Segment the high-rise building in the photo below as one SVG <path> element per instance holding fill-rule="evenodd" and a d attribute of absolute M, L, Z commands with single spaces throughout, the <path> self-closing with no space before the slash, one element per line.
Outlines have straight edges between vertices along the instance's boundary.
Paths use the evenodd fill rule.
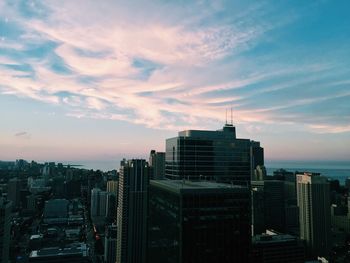
<path fill-rule="evenodd" d="M 307 254 L 312 257 L 323 256 L 328 257 L 331 245 L 330 242 L 330 197 L 329 185 L 327 178 L 314 173 L 304 173 L 302 174 L 297 174 L 297 200 L 299 208 L 300 232 L 300 238 L 306 241 Z"/>
<path fill-rule="evenodd" d="M 9 180 L 8 185 L 8 198 L 11 202 L 12 200 L 12 208 L 14 209 L 19 208 L 20 204 L 20 198 L 21 182 L 20 180 L 16 178 L 13 178 Z"/>
<path fill-rule="evenodd" d="M 149 192 L 149 215 L 148 262 L 157 263 L 165 263 L 170 262 L 185 263 L 240 262 L 248 262 L 248 257 L 251 240 L 250 191 L 247 186 L 243 186 L 217 183 L 206 181 L 164 180 L 151 180 Z"/>
<path fill-rule="evenodd" d="M 105 263 L 115 263 L 116 261 L 116 255 L 117 235 L 117 226 L 114 224 L 110 225 L 108 225 L 106 229 L 105 241 L 104 248 L 104 255 Z"/>
<path fill-rule="evenodd" d="M 107 192 L 106 201 L 106 220 L 110 223 L 114 222 L 116 218 L 115 219 L 116 214 L 117 204 L 117 196 L 113 193 Z"/>
<path fill-rule="evenodd" d="M 195 130 L 188 130 L 180 132 L 177 137 L 171 138 L 166 140 L 166 151 L 165 176 L 170 179 L 188 179 L 192 180 L 205 179 L 215 180 L 218 182 L 230 182 L 235 181 L 235 183 L 244 184 L 250 181 L 253 172 L 258 165 L 264 165 L 263 148 L 260 147 L 260 143 L 246 139 L 238 139 L 236 136 L 236 130 L 234 126 L 230 124 L 226 124 L 222 130 L 213 131 Z"/>
<path fill-rule="evenodd" d="M 127 161 L 123 160 L 120 167 L 117 218 L 117 225 L 118 231 L 116 259 L 116 263 L 127 263 L 135 262 L 142 263 L 146 261 L 147 241 L 147 218 L 148 196 L 148 192 L 150 169 L 146 161 L 141 159 L 134 159 Z"/>
<path fill-rule="evenodd" d="M 99 199 L 100 195 L 101 189 L 97 188 L 93 188 L 91 191 L 91 210 L 90 208 L 91 213 L 91 217 L 94 217 L 99 216 L 100 212 L 99 213 L 100 203 Z"/>
<path fill-rule="evenodd" d="M 272 229 L 276 231 L 283 232 L 285 227 L 285 212 L 284 189 L 284 182 L 279 180 L 265 180 L 263 181 L 251 181 L 252 189 L 258 189 L 260 193 L 263 192 L 263 211 L 259 211 L 264 213 L 264 219 L 265 229 L 262 229 L 259 226 L 259 232 L 255 231 L 254 234 L 258 233 L 262 230 L 268 229 Z M 253 216 L 257 211 L 259 207 L 255 207 L 253 210 Z M 257 198 L 257 192 L 253 192 L 253 197 Z M 257 199 L 252 201 L 257 205 L 261 205 L 261 203 L 256 203 Z M 262 224 L 256 219 L 254 223 L 257 224 Z M 254 227 L 258 230 L 257 226 Z"/>
<path fill-rule="evenodd" d="M 107 192 L 114 193 L 117 197 L 118 195 L 118 180 L 110 180 L 108 181 L 107 182 Z"/>
<path fill-rule="evenodd" d="M 149 158 L 149 164 L 152 169 L 152 174 L 151 178 L 154 179 L 163 179 L 165 175 L 165 153 L 163 152 L 156 152 L 155 150 L 151 150 Z"/>
<path fill-rule="evenodd" d="M 10 232 L 11 224 L 10 226 L 11 216 L 11 210 L 12 202 L 2 197 L 0 197 L 0 263 L 8 263 L 9 261 L 9 254 L 10 236 Z"/>

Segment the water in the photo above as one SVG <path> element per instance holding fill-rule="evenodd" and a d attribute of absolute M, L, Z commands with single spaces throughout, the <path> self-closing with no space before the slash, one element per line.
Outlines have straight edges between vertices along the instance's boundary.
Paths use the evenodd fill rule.
<path fill-rule="evenodd" d="M 318 173 L 331 179 L 336 179 L 340 181 L 340 183 L 344 184 L 346 178 L 350 176 L 350 161 L 272 161 L 266 160 L 267 175 L 272 175 L 275 170 L 282 168 L 288 171 L 294 172 L 298 171 L 305 172 L 303 171 Z M 119 169 L 120 160 L 101 160 L 97 161 L 84 161 L 64 162 L 62 163 L 69 164 L 67 163 L 81 165 L 81 168 L 97 170 L 105 171 L 109 171 L 115 169 Z"/>
<path fill-rule="evenodd" d="M 288 171 L 294 172 L 299 171 L 303 172 L 305 171 L 309 172 L 318 173 L 329 178 L 339 180 L 340 184 L 344 184 L 346 178 L 350 177 L 350 161 L 322 161 L 324 162 L 318 161 L 309 162 L 303 161 L 278 161 L 280 162 L 274 161 L 266 161 L 267 175 L 272 175 L 275 170 L 282 168 Z"/>

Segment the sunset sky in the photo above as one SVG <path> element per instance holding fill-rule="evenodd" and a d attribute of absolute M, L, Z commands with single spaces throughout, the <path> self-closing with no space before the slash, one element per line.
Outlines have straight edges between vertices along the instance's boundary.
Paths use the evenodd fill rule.
<path fill-rule="evenodd" d="M 123 157 L 146 157 L 151 149 L 164 151 L 165 139 L 177 135 L 178 131 L 186 129 L 221 129 L 225 121 L 225 110 L 233 107 L 233 121 L 237 128 L 238 137 L 259 140 L 265 149 L 266 160 L 350 160 L 350 1 L 142 1 L 110 1 L 64 0 L 58 1 L 0 0 L 0 160 L 11 160 L 22 158 L 32 160 L 118 160 Z"/>

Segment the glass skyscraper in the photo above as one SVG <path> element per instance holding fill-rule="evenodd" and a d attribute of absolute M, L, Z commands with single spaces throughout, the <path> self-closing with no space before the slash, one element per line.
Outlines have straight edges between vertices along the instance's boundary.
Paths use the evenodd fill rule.
<path fill-rule="evenodd" d="M 244 184 L 250 181 L 252 173 L 257 165 L 264 165 L 264 158 L 263 149 L 258 142 L 252 141 L 249 139 L 240 139 L 236 137 L 236 130 L 234 126 L 230 124 L 226 124 L 222 130 L 213 131 L 195 130 L 188 130 L 180 132 L 177 137 L 171 138 L 166 140 L 166 161 L 165 176 L 170 179 L 208 180 L 214 180 L 218 182 L 234 182 L 240 184 Z"/>

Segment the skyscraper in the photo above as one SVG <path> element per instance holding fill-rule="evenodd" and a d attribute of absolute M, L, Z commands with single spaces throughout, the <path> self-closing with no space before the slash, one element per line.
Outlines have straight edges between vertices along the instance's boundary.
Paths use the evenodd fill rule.
<path fill-rule="evenodd" d="M 163 152 L 156 152 L 155 150 L 151 150 L 149 158 L 149 164 L 152 169 L 152 179 L 163 179 L 165 175 L 165 153 Z"/>
<path fill-rule="evenodd" d="M 234 126 L 230 124 L 226 124 L 222 130 L 213 131 L 195 130 L 188 130 L 180 132 L 177 137 L 171 138 L 166 140 L 166 155 L 165 176 L 170 179 L 180 179 L 184 178 L 192 180 L 205 179 L 213 179 L 219 182 L 233 182 L 244 184 L 250 181 L 254 169 L 259 165 L 264 165 L 263 148 L 260 147 L 260 143 L 246 139 L 238 139 L 236 136 L 236 130 Z"/>
<path fill-rule="evenodd" d="M 297 174 L 297 200 L 299 208 L 300 232 L 300 238 L 306 241 L 307 254 L 312 257 L 323 256 L 328 257 L 331 245 L 330 240 L 330 196 L 329 185 L 327 178 L 314 173 L 305 173 L 303 174 Z"/>
<path fill-rule="evenodd" d="M 116 263 L 122 263 L 137 262 L 141 263 L 145 262 L 146 258 L 147 234 L 147 219 L 148 197 L 148 190 L 150 169 L 146 161 L 141 159 L 135 159 L 127 161 L 122 161 L 121 163 L 119 179 L 119 190 L 117 216 L 117 222 L 118 234 L 117 242 Z"/>
<path fill-rule="evenodd" d="M 151 180 L 149 192 L 149 243 L 148 248 L 149 253 L 148 262 L 157 263 L 191 263 L 234 262 L 238 263 L 248 262 L 248 257 L 251 239 L 250 196 L 249 187 L 203 181 L 194 182 L 181 180 Z"/>
<path fill-rule="evenodd" d="M 10 234 L 10 232 L 11 224 L 10 226 L 11 217 L 11 210 L 12 202 L 5 199 L 6 198 L 0 197 L 0 263 L 8 263 L 9 257 Z"/>
<path fill-rule="evenodd" d="M 261 228 L 261 223 L 256 217 L 256 220 L 252 219 L 255 225 L 255 230 L 254 234 L 259 234 L 267 229 L 272 229 L 280 232 L 284 232 L 285 224 L 285 212 L 284 189 L 284 182 L 280 180 L 266 180 L 262 181 L 252 181 L 252 185 L 253 193 L 253 203 L 258 207 L 253 207 L 253 216 L 261 215 L 261 213 L 257 213 L 258 211 L 263 212 L 264 216 L 264 220 L 265 228 Z M 263 201 L 263 210 L 259 210 L 261 203 L 258 201 Z M 263 199 L 261 200 L 258 199 L 261 192 L 263 193 Z"/>
<path fill-rule="evenodd" d="M 109 224 L 106 228 L 105 242 L 104 247 L 104 253 L 105 263 L 115 263 L 116 261 L 116 254 L 117 234 L 117 226 L 114 224 L 110 225 Z"/>

